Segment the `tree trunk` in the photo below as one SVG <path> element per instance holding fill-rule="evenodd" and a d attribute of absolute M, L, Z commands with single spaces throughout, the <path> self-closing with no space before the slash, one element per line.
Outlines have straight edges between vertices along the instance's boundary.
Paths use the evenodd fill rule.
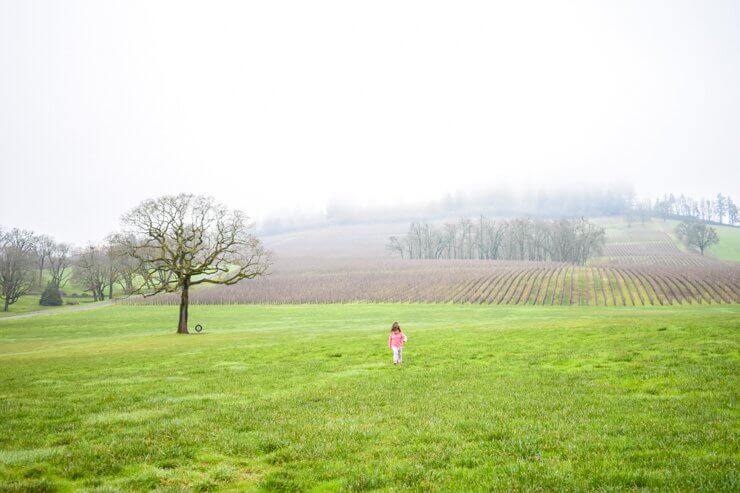
<path fill-rule="evenodd" d="M 9 310 L 9 301 L 8 297 L 5 297 L 4 303 L 4 307 L 3 311 L 5 312 L 8 312 Z"/>
<path fill-rule="evenodd" d="M 108 296 L 109 300 L 112 300 L 113 296 L 113 283 L 111 280 L 111 283 L 109 285 L 109 290 L 108 288 L 109 293 Z"/>
<path fill-rule="evenodd" d="M 179 334 L 189 334 L 187 325 L 188 319 L 189 291 L 190 278 L 186 278 L 183 287 L 181 295 L 181 299 L 179 315 L 179 322 L 177 332 Z"/>

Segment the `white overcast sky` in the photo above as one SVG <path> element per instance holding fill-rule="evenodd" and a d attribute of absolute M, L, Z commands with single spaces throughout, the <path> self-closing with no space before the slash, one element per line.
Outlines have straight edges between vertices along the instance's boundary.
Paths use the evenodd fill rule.
<path fill-rule="evenodd" d="M 740 2 L 706 0 L 442 2 L 269 1 L 261 2 L 66 1 L 0 0 L 0 225 L 28 227 L 70 241 L 98 240 L 116 227 L 120 214 L 147 197 L 186 191 L 212 195 L 255 216 L 321 210 L 330 199 L 350 200 L 362 205 L 425 201 L 455 190 L 506 183 L 519 188 L 611 182 L 633 183 L 638 194 L 649 195 L 670 191 L 709 196 L 721 192 L 740 196 Z"/>

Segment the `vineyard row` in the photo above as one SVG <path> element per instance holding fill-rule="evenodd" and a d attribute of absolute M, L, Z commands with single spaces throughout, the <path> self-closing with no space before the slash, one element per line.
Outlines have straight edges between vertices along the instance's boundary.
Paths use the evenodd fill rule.
<path fill-rule="evenodd" d="M 531 263 L 522 262 L 488 269 L 437 269 L 294 273 L 284 274 L 227 287 L 219 287 L 193 291 L 190 302 L 208 304 L 275 303 L 409 302 L 521 305 L 631 306 L 736 303 L 740 302 L 740 269 L 675 268 L 648 266 L 597 266 L 585 267 L 554 263 Z M 150 304 L 174 304 L 178 302 L 177 296 L 167 295 L 136 302 Z"/>

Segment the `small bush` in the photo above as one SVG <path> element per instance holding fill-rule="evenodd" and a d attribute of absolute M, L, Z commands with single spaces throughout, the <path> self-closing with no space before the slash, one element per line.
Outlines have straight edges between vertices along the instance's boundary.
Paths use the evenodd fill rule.
<path fill-rule="evenodd" d="M 48 283 L 41 296 L 39 303 L 42 306 L 61 306 L 63 303 L 61 295 L 59 288 L 55 283 Z"/>

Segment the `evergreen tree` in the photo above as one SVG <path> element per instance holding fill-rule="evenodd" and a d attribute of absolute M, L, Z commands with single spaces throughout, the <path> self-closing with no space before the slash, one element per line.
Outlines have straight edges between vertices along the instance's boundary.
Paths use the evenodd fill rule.
<path fill-rule="evenodd" d="M 49 282 L 43 292 L 40 299 L 39 304 L 42 306 L 61 306 L 63 303 L 59 287 L 54 282 Z"/>

